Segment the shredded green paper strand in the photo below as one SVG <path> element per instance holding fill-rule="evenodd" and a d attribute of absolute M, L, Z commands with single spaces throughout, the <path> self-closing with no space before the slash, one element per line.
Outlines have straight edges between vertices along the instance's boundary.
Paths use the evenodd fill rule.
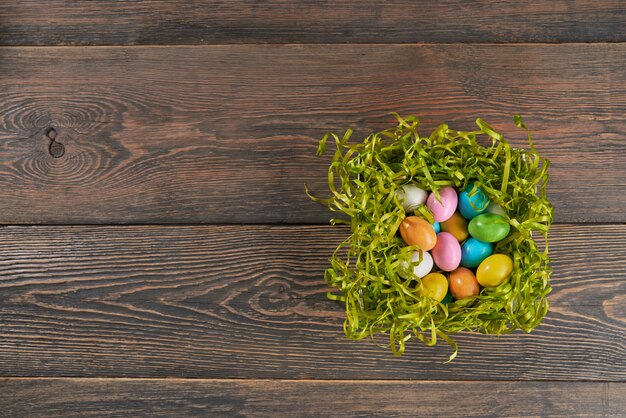
<path fill-rule="evenodd" d="M 344 302 L 346 311 L 345 332 L 348 337 L 357 340 L 383 333 L 389 335 L 389 346 L 395 355 L 403 354 L 408 339 L 415 337 L 428 345 L 435 345 L 439 337 L 455 348 L 448 361 L 454 360 L 459 348 L 449 335 L 463 330 L 500 335 L 519 329 L 529 332 L 538 325 L 548 311 L 549 278 L 552 271 L 548 254 L 548 231 L 553 218 L 553 209 L 546 197 L 549 161 L 540 157 L 528 133 L 530 151 L 512 148 L 502 136 L 480 118 L 476 122 L 480 130 L 472 132 L 453 131 L 443 124 L 427 137 L 420 137 L 417 131 L 419 120 L 413 116 L 402 118 L 394 113 L 398 123 L 397 127 L 368 135 L 361 143 L 348 144 L 353 131 L 349 130 L 341 137 L 328 132 L 319 143 L 318 155 L 324 154 L 328 138 L 334 140 L 336 148 L 328 173 L 328 185 L 332 196 L 322 200 L 307 193 L 313 200 L 327 204 L 331 211 L 346 213 L 352 220 L 332 219 L 331 224 L 350 223 L 351 235 L 337 247 L 330 261 L 332 266 L 325 271 L 325 282 L 341 291 L 339 295 L 327 294 L 330 299 Z M 484 288 L 479 295 L 446 304 L 418 294 L 422 281 L 412 273 L 410 257 L 418 247 L 406 245 L 396 232 L 406 215 L 395 193 L 403 184 L 412 183 L 423 189 L 433 191 L 437 197 L 440 186 L 451 186 L 461 191 L 472 181 L 505 210 L 511 229 L 510 235 L 495 245 L 494 252 L 510 255 L 515 265 L 510 278 L 498 287 Z M 423 205 L 415 213 L 432 222 L 432 213 Z M 533 231 L 541 234 L 545 242 L 543 250 L 539 249 L 532 236 Z M 482 135 L 491 138 L 491 146 L 485 147 L 478 144 L 476 138 Z M 519 116 L 515 116 L 515 125 L 528 131 Z"/>

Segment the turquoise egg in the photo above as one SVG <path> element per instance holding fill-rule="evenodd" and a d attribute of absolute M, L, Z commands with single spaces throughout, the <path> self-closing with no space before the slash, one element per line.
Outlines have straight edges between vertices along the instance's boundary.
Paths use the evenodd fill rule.
<path fill-rule="evenodd" d="M 490 213 L 483 213 L 473 218 L 468 225 L 468 230 L 471 236 L 481 241 L 488 242 L 496 242 L 501 240 L 507 236 L 510 230 L 510 226 L 506 219 L 502 216 Z"/>
<path fill-rule="evenodd" d="M 459 193 L 458 204 L 458 209 L 465 219 L 471 219 L 485 212 L 489 204 L 489 199 L 480 188 L 474 188 L 474 183 L 470 183 L 463 191 Z"/>
<path fill-rule="evenodd" d="M 437 233 L 441 232 L 441 227 L 439 222 L 434 222 L 434 224 L 432 224 L 432 226 L 435 231 L 435 233 Z"/>
<path fill-rule="evenodd" d="M 490 243 L 481 241 L 475 238 L 471 237 L 466 240 L 462 246 L 461 251 L 462 252 L 461 265 L 465 267 L 472 268 L 478 267 L 482 261 L 493 253 L 493 245 Z"/>

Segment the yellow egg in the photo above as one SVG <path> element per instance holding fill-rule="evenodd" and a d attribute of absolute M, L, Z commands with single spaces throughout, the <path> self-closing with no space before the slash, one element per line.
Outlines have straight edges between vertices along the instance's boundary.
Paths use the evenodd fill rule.
<path fill-rule="evenodd" d="M 502 254 L 494 254 L 482 261 L 477 270 L 476 277 L 479 284 L 485 287 L 494 287 L 503 283 L 510 275 L 513 269 L 513 261 L 509 256 Z"/>
<path fill-rule="evenodd" d="M 422 278 L 422 284 L 423 288 L 419 290 L 419 294 L 423 296 L 427 296 L 440 302 L 443 300 L 447 293 L 448 289 L 448 280 L 443 274 L 439 273 L 431 273 Z"/>
<path fill-rule="evenodd" d="M 457 210 L 449 219 L 441 223 L 441 230 L 449 233 L 455 237 L 459 242 L 461 242 L 468 238 L 469 234 L 468 229 L 468 222 Z"/>

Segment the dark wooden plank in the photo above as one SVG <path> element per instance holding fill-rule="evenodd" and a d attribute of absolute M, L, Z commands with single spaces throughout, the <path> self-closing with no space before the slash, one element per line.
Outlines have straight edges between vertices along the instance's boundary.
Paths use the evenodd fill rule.
<path fill-rule="evenodd" d="M 626 377 L 625 322 L 626 225 L 555 226 L 551 244 L 555 270 L 550 312 L 544 323 L 531 334 L 517 333 L 500 338 L 466 333 L 456 336 L 462 351 L 453 364 L 442 364 L 452 350 L 444 344 L 432 349 L 414 341 L 401 359 L 367 341 L 353 342 L 343 335 L 344 312 L 340 304 L 327 300 L 322 275 L 334 245 L 344 238 L 348 230 L 328 227 L 246 226 L 144 227 L 3 227 L 0 232 L 0 376 L 152 377 L 259 378 L 541 380 L 545 379 L 623 381 Z"/>
<path fill-rule="evenodd" d="M 227 1 L 206 0 L 189 2 L 181 1 L 81 1 L 59 0 L 42 3 L 35 0 L 0 1 L 0 45 L 52 45 L 75 44 L 81 45 L 257 43 L 336 43 L 355 42 L 378 43 L 433 42 L 589 42 L 626 40 L 626 14 L 623 3 L 618 0 L 593 1 L 585 0 L 518 2 L 511 0 L 500 1 L 452 0 L 437 2 L 402 0 L 378 1 L 308 1 L 295 3 L 284 0 L 276 0 L 260 2 L 251 0 Z"/>
<path fill-rule="evenodd" d="M 534 131 L 537 148 L 553 161 L 550 195 L 556 206 L 557 222 L 626 222 L 626 139 L 626 44 L 560 45 L 397 45 L 271 46 L 32 48 L 1 48 L 0 95 L 0 223 L 325 223 L 330 216 L 328 210 L 311 202 L 303 193 L 303 182 L 323 194 L 328 160 L 314 157 L 317 141 L 326 130 L 342 131 L 349 126 L 358 127 L 357 135 L 392 125 L 390 111 L 424 116 L 424 133 L 444 120 L 457 129 L 475 129 L 474 120 L 479 115 L 505 132 L 516 145 L 524 146 L 526 136 L 512 125 L 512 114 L 520 112 Z M 54 144 L 47 133 L 54 127 Z"/>
<path fill-rule="evenodd" d="M 34 417 L 151 416 L 204 416 L 216 414 L 223 416 L 309 417 L 313 416 L 390 417 L 417 416 L 440 417 L 500 416 L 531 417 L 606 417 L 622 415 L 626 409 L 626 384 L 610 382 L 511 382 L 413 381 L 409 382 L 387 381 L 296 381 L 262 380 L 106 379 L 0 379 L 0 409 L 6 417 Z"/>

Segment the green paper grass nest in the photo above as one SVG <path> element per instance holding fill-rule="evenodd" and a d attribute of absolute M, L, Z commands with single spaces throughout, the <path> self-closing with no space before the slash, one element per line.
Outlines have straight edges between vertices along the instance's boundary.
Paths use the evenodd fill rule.
<path fill-rule="evenodd" d="M 331 211 L 347 214 L 351 220 L 333 219 L 332 224 L 349 223 L 352 234 L 337 247 L 330 260 L 331 265 L 325 272 L 325 282 L 339 290 L 339 294 L 328 294 L 329 299 L 345 302 L 346 318 L 344 327 L 347 337 L 357 340 L 388 333 L 390 347 L 394 354 L 402 354 L 408 340 L 415 337 L 429 345 L 435 345 L 440 337 L 455 348 L 450 360 L 456 356 L 458 347 L 450 335 L 462 330 L 499 335 L 519 329 L 529 332 L 537 326 L 548 311 L 549 280 L 551 269 L 548 253 L 548 231 L 553 218 L 553 209 L 546 197 L 549 161 L 540 157 L 528 132 L 529 150 L 512 148 L 502 136 L 480 118 L 476 122 L 480 130 L 469 132 L 454 131 L 443 123 L 429 136 L 418 135 L 419 118 L 412 116 L 403 118 L 393 113 L 398 122 L 397 127 L 370 134 L 359 143 L 349 141 L 353 131 L 349 130 L 341 137 L 328 132 L 319 143 L 318 155 L 324 154 L 328 140 L 333 139 L 336 148 L 328 172 L 328 185 L 332 196 L 321 200 L 307 192 L 313 200 L 327 204 Z M 402 220 L 407 216 L 395 192 L 409 182 L 438 196 L 439 187 L 452 186 L 459 191 L 473 181 L 490 199 L 504 209 L 511 229 L 507 237 L 495 245 L 494 252 L 506 254 L 513 260 L 514 268 L 507 281 L 497 287 L 483 288 L 478 296 L 445 303 L 418 294 L 422 282 L 406 266 L 417 247 L 407 246 L 397 232 Z M 432 213 L 422 205 L 415 214 L 432 222 Z M 482 136 L 491 139 L 491 146 L 482 146 L 476 140 Z M 544 245 L 541 251 L 533 238 L 543 236 Z M 519 116 L 514 117 L 517 126 L 528 131 Z"/>

